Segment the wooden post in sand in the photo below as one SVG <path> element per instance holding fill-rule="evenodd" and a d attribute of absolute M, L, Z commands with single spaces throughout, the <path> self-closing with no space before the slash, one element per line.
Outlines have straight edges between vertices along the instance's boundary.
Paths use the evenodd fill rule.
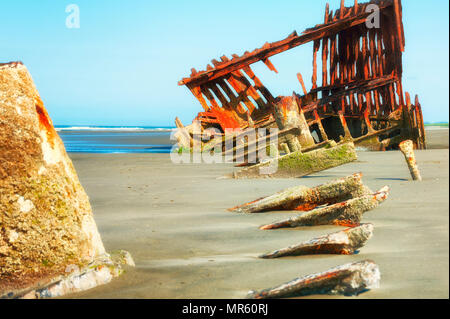
<path fill-rule="evenodd" d="M 404 156 L 411 174 L 411 175 L 414 181 L 415 180 L 421 181 L 422 180 L 417 164 L 415 157 L 414 150 L 413 151 L 414 146 L 413 142 L 410 140 L 405 140 L 399 144 L 399 147 Z"/>
<path fill-rule="evenodd" d="M 366 260 L 358 262 L 338 266 L 321 273 L 317 273 L 301 277 L 273 288 L 266 289 L 261 291 L 249 291 L 248 298 L 256 299 L 279 298 L 294 296 L 301 296 L 317 294 L 333 294 L 356 295 L 367 290 L 379 287 L 380 275 L 379 267 L 372 260 Z"/>
<path fill-rule="evenodd" d="M 367 241 L 372 237 L 373 231 L 373 224 L 368 223 L 366 224 L 361 224 L 360 226 L 333 233 L 298 244 L 294 245 L 259 256 L 261 258 L 275 258 L 287 256 L 311 255 L 314 254 L 343 254 L 347 255 L 354 254 L 359 249 L 364 246 Z"/>
<path fill-rule="evenodd" d="M 371 210 L 375 208 L 388 197 L 389 187 L 385 186 L 376 193 L 370 195 L 366 195 L 321 208 L 316 209 L 300 215 L 268 225 L 261 226 L 260 229 L 265 230 L 290 227 L 326 225 L 335 225 L 351 227 L 359 226 L 364 212 Z"/>
<path fill-rule="evenodd" d="M 362 184 L 362 173 L 357 173 L 350 176 L 332 181 L 328 183 L 311 188 L 303 186 L 298 186 L 286 189 L 273 195 L 266 197 L 228 209 L 230 211 L 244 213 L 255 213 L 270 210 L 310 210 L 320 205 L 328 204 L 332 204 L 352 198 L 372 193 L 372 191 Z"/>

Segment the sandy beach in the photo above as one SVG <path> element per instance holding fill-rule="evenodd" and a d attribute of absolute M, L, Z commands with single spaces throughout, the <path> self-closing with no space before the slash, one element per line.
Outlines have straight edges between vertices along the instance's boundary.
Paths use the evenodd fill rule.
<path fill-rule="evenodd" d="M 412 182 L 405 160 L 399 151 L 381 152 L 358 152 L 358 161 L 298 179 L 229 180 L 216 178 L 237 169 L 229 164 L 172 164 L 169 154 L 69 154 L 75 165 L 82 184 L 89 196 L 99 230 L 107 251 L 125 249 L 131 253 L 136 263 L 136 268 L 128 268 L 125 274 L 107 285 L 69 296 L 75 298 L 244 298 L 248 291 L 272 287 L 303 275 L 324 271 L 334 266 L 370 258 L 379 265 L 381 273 L 381 287 L 351 298 L 449 298 L 449 292 L 449 166 L 448 129 L 432 129 L 427 129 L 429 151 L 415 151 L 423 182 Z M 257 229 L 260 225 L 291 216 L 293 212 L 273 212 L 245 215 L 227 212 L 227 208 L 297 185 L 313 186 L 360 171 L 365 183 L 374 191 L 387 184 L 391 189 L 389 199 L 376 209 L 365 213 L 363 222 L 372 222 L 375 227 L 374 236 L 358 254 L 349 256 L 327 255 L 292 257 L 269 260 L 256 258 L 260 254 L 345 228 L 334 226 L 306 227 L 265 231 Z M 340 296 L 311 296 L 307 298 L 349 298 Z"/>

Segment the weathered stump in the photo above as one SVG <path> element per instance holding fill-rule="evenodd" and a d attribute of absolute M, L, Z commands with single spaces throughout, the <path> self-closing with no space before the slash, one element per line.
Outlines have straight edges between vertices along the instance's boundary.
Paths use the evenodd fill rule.
<path fill-rule="evenodd" d="M 366 260 L 358 262 L 338 266 L 321 273 L 317 273 L 301 277 L 276 287 L 267 289 L 260 291 L 250 291 L 247 298 L 257 299 L 280 298 L 311 295 L 318 294 L 340 294 L 348 296 L 357 295 L 365 291 L 379 287 L 380 275 L 379 267 L 372 260 Z"/>
<path fill-rule="evenodd" d="M 277 258 L 287 256 L 293 256 L 317 254 L 343 254 L 348 255 L 353 254 L 366 244 L 367 241 L 372 237 L 373 231 L 373 225 L 369 223 L 367 224 L 361 224 L 360 226 L 333 233 L 291 246 L 265 254 L 260 256 L 260 258 Z"/>
<path fill-rule="evenodd" d="M 358 197 L 372 193 L 362 182 L 362 173 L 355 174 L 342 178 L 311 188 L 304 186 L 298 186 L 286 189 L 273 195 L 252 201 L 229 209 L 229 211 L 244 213 L 255 213 L 270 210 L 310 210 L 320 205 L 331 204 L 347 200 L 351 198 Z"/>
<path fill-rule="evenodd" d="M 327 225 L 336 225 L 352 227 L 359 226 L 363 213 L 375 208 L 388 197 L 389 188 L 386 185 L 376 193 L 370 195 L 366 195 L 328 206 L 316 209 L 294 217 L 271 224 L 261 226 L 260 229 L 267 230 L 280 228 L 306 226 Z"/>

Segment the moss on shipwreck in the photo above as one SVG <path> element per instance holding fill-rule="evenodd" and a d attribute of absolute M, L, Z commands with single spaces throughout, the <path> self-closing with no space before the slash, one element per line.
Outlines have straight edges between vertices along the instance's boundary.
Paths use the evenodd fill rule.
<path fill-rule="evenodd" d="M 306 171 L 318 171 L 356 160 L 357 159 L 353 144 L 348 143 L 330 148 L 326 147 L 322 149 L 305 153 L 301 153 L 300 151 L 289 154 L 278 159 L 278 168 L 284 170 L 292 170 L 290 169 Z"/>
<path fill-rule="evenodd" d="M 267 162 L 243 169 L 233 174 L 233 178 L 247 178 L 270 177 L 300 177 L 357 160 L 354 144 L 352 143 L 346 143 L 344 144 L 339 144 L 330 148 L 323 148 L 305 153 L 298 151 L 282 156 Z M 276 171 L 269 174 L 262 173 L 263 169 L 270 166 L 277 166 Z"/>

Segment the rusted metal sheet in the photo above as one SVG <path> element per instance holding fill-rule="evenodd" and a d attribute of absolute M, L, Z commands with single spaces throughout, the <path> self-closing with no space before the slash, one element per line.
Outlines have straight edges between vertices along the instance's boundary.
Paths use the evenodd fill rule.
<path fill-rule="evenodd" d="M 229 128 L 238 132 L 250 128 L 277 127 L 274 118 L 275 105 L 282 97 L 275 98 L 251 69 L 251 64 L 261 61 L 271 70 L 278 73 L 277 68 L 269 61 L 270 57 L 309 42 L 313 42 L 313 71 L 311 89 L 308 93 L 301 74 L 297 75 L 302 92 L 293 94 L 305 118 L 311 132 L 315 137 L 315 143 L 319 144 L 329 140 L 351 140 L 358 146 L 373 150 L 383 150 L 397 148 L 399 143 L 406 139 L 411 139 L 417 149 L 426 149 L 425 133 L 421 108 L 417 95 L 413 105 L 408 94 L 403 92 L 402 83 L 402 53 L 405 47 L 405 39 L 402 21 L 402 5 L 400 0 L 373 0 L 367 3 L 360 4 L 356 1 L 354 7 L 345 7 L 343 1 L 339 9 L 331 12 L 326 4 L 324 23 L 308 29 L 299 35 L 295 31 L 283 40 L 265 44 L 260 48 L 240 56 L 233 54 L 231 58 L 222 55 L 219 62 L 214 59 L 204 72 L 193 69 L 190 76 L 181 80 L 178 84 L 187 86 L 205 110 L 199 113 L 195 119 L 202 123 L 202 128 L 214 127 L 224 132 Z M 373 11 L 367 10 L 369 5 L 377 5 L 380 13 L 380 28 L 368 28 L 366 21 Z M 317 66 L 321 62 L 321 71 Z"/>

